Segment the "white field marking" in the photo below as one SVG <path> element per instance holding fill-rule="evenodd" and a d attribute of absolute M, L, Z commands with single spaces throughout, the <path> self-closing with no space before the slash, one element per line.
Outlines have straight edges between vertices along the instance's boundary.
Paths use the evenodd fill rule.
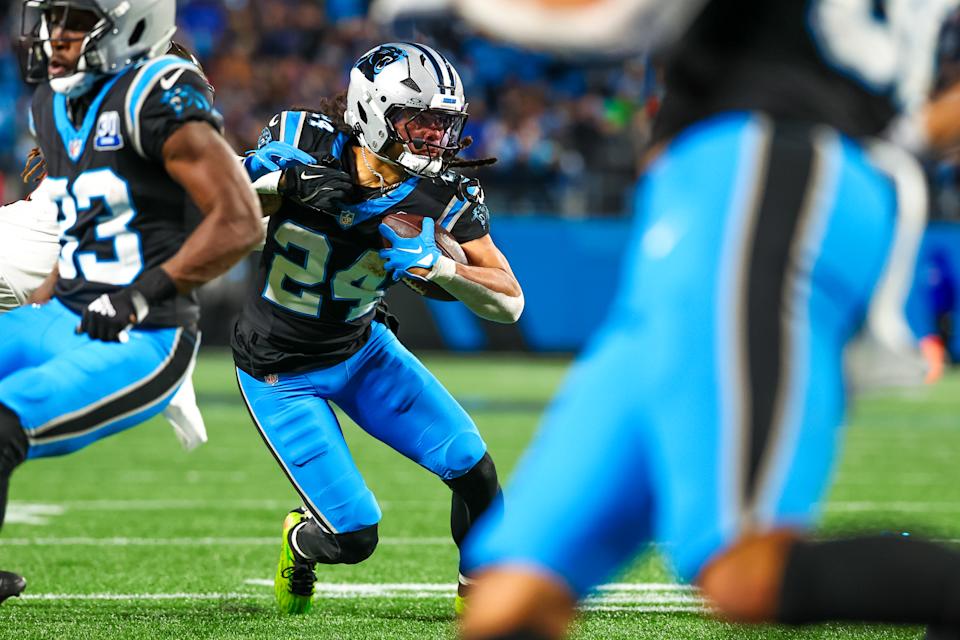
<path fill-rule="evenodd" d="M 133 594 L 105 593 L 72 594 L 64 593 L 22 594 L 19 598 L 23 600 L 89 600 L 112 601 L 161 600 L 217 600 L 239 598 L 258 598 L 263 596 L 259 594 L 241 593 L 191 593 L 179 592 L 177 593 L 155 593 Z"/>
<path fill-rule="evenodd" d="M 704 601 L 691 586 L 667 583 L 615 583 L 600 586 L 595 593 L 584 600 L 582 607 L 587 610 L 600 611 L 637 610 L 637 606 L 660 607 L 665 609 L 695 612 L 706 611 Z M 451 598 L 456 595 L 456 585 L 449 583 L 316 583 L 315 588 L 316 598 L 327 599 L 370 598 L 419 599 L 438 599 Z M 255 586 L 273 587 L 273 579 L 247 579 L 243 584 Z"/>
<path fill-rule="evenodd" d="M 40 526 L 47 525 L 52 517 L 62 515 L 65 511 L 64 507 L 60 505 L 50 504 L 39 504 L 19 502 L 11 502 L 8 507 L 5 519 L 5 524 L 22 524 Z"/>
<path fill-rule="evenodd" d="M 826 511 L 836 513 L 889 512 L 930 513 L 960 513 L 960 502 L 925 502 L 903 501 L 880 502 L 870 501 L 846 501 L 844 502 L 834 502 L 826 504 Z"/>
<path fill-rule="evenodd" d="M 153 511 L 186 510 L 190 509 L 224 511 L 247 510 L 288 510 L 298 504 L 296 500 L 262 499 L 215 500 L 193 499 L 175 499 L 141 500 L 86 500 L 64 501 L 55 505 L 44 505 L 68 511 Z M 423 509 L 449 509 L 449 501 L 437 500 L 388 500 L 379 503 L 383 510 L 400 509 L 408 510 Z M 10 502 L 11 509 L 17 505 L 29 505 L 33 503 Z"/>
<path fill-rule="evenodd" d="M 452 583 L 315 583 L 315 589 L 325 593 L 358 594 L 405 593 L 428 592 L 452 595 L 456 594 L 456 585 Z M 672 583 L 612 583 L 599 586 L 597 590 L 604 598 L 606 594 L 653 593 L 674 592 L 682 594 L 690 594 L 695 593 L 695 589 L 691 586 Z M 273 579 L 252 578 L 243 581 L 245 585 L 273 587 Z M 691 596 L 679 595 L 674 598 L 685 598 Z"/>
<path fill-rule="evenodd" d="M 29 601 L 119 601 L 123 602 L 152 601 L 218 601 L 232 599 L 272 599 L 274 595 L 263 593 L 194 593 L 178 592 L 176 593 L 146 593 L 142 594 L 98 593 L 79 594 L 61 593 L 26 594 L 20 596 L 20 600 Z M 666 600 L 661 603 L 654 601 L 638 601 L 635 606 L 628 606 L 624 604 L 610 605 L 599 603 L 585 603 L 580 609 L 590 612 L 620 612 L 625 611 L 636 613 L 703 613 L 708 610 L 701 604 L 673 604 Z M 432 597 L 443 598 L 452 597 L 453 589 L 450 593 Z"/>
<path fill-rule="evenodd" d="M 273 546 L 279 544 L 280 538 L 275 536 L 272 537 L 185 537 L 163 538 L 113 537 L 66 537 L 0 538 L 0 546 L 27 546 L 38 545 L 61 546 L 87 546 L 106 547 L 111 546 L 120 547 L 124 546 L 139 547 L 212 546 Z M 453 545 L 452 539 L 447 537 L 386 537 L 379 540 L 379 545 L 396 546 L 418 546 Z"/>
<path fill-rule="evenodd" d="M 663 605 L 645 605 L 634 606 L 612 605 L 591 605 L 587 604 L 579 606 L 581 611 L 590 612 L 620 612 L 643 613 L 708 613 L 709 609 L 703 605 L 679 605 L 675 606 Z"/>
<path fill-rule="evenodd" d="M 25 518 L 60 515 L 66 512 L 82 511 L 87 512 L 135 511 L 202 510 L 228 511 L 243 510 L 285 510 L 296 504 L 296 500 L 261 499 L 241 500 L 165 499 L 155 500 L 88 500 L 66 501 L 56 504 L 40 504 L 25 502 L 10 502 L 8 514 L 17 517 L 18 510 L 29 514 Z M 880 502 L 876 501 L 837 501 L 826 504 L 826 511 L 838 513 L 859 512 L 880 512 L 897 511 L 915 513 L 925 512 L 944 513 L 960 513 L 960 502 L 925 502 L 903 501 Z M 450 508 L 446 502 L 429 500 L 392 500 L 379 503 L 384 510 L 428 510 Z M 22 522 L 16 519 L 8 522 Z"/>

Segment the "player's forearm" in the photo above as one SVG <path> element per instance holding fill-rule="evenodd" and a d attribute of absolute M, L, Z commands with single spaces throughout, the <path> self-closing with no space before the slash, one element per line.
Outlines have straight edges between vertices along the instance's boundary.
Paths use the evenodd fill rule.
<path fill-rule="evenodd" d="M 494 267 L 482 267 L 459 264 L 448 258 L 442 256 L 427 277 L 463 303 L 475 314 L 485 319 L 501 323 L 515 323 L 522 313 L 524 306 L 523 292 L 516 278 L 502 269 Z"/>
<path fill-rule="evenodd" d="M 203 214 L 204 220 L 188 238 L 177 254 L 162 266 L 171 279 L 180 293 L 186 293 L 222 274 L 263 241 L 262 211 L 257 197 L 247 175 L 236 161 L 232 150 L 222 137 L 206 124 L 188 123 L 175 132 L 164 145 L 165 167 L 172 178 L 181 184 Z"/>
<path fill-rule="evenodd" d="M 59 277 L 59 272 L 58 265 L 55 264 L 51 272 L 35 290 L 31 294 L 27 301 L 28 304 L 46 304 L 53 296 L 53 292 L 57 281 Z"/>
<path fill-rule="evenodd" d="M 225 202 L 206 215 L 203 221 L 189 237 L 179 252 L 162 266 L 173 280 L 180 293 L 186 293 L 226 272 L 252 250 L 262 245 L 264 235 L 259 208 L 252 196 L 249 203 L 241 199 Z"/>

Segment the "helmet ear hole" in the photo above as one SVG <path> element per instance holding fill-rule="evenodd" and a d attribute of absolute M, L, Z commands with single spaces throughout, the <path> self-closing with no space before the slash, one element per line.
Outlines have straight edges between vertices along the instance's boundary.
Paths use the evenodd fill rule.
<path fill-rule="evenodd" d="M 128 45 L 132 47 L 138 43 L 141 39 L 145 31 L 146 27 L 146 19 L 141 19 L 136 25 L 128 41 Z"/>

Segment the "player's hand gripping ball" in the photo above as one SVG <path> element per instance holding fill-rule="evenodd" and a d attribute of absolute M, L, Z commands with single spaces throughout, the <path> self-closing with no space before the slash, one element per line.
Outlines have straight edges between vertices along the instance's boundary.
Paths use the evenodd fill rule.
<path fill-rule="evenodd" d="M 451 301 L 456 299 L 437 284 L 426 279 L 426 275 L 441 255 L 461 264 L 469 264 L 461 246 L 451 234 L 442 227 L 436 226 L 433 219 L 405 213 L 385 215 L 380 226 L 384 248 L 380 253 L 388 270 L 393 272 L 394 280 L 398 279 L 418 294 L 436 300 Z"/>

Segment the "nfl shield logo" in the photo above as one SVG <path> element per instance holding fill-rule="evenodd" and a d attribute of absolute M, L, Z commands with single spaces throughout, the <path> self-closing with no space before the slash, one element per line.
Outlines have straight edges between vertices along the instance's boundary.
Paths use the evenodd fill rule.
<path fill-rule="evenodd" d="M 279 382 L 279 378 L 277 374 L 269 374 L 264 377 L 265 382 L 270 385 L 275 385 Z"/>
<path fill-rule="evenodd" d="M 355 217 L 355 214 L 352 212 L 342 212 L 339 219 L 339 224 L 343 227 L 348 227 L 352 225 Z"/>
<path fill-rule="evenodd" d="M 69 154 L 71 158 L 75 161 L 82 155 L 83 149 L 83 140 L 76 138 L 70 140 L 69 147 Z"/>

